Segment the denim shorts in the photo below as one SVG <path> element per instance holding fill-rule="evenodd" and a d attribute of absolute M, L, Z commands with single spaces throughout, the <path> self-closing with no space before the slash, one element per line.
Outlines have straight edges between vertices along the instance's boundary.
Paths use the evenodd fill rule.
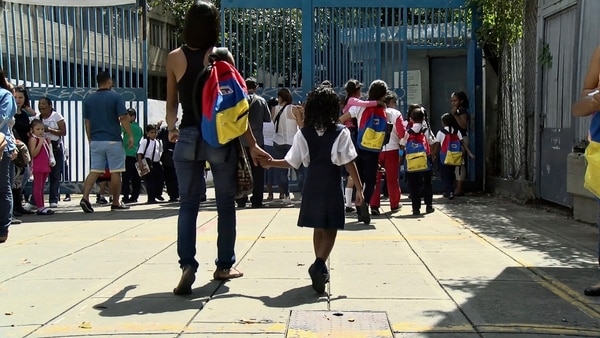
<path fill-rule="evenodd" d="M 118 141 L 90 141 L 90 151 L 91 161 L 90 170 L 91 172 L 104 173 L 107 166 L 108 166 L 110 173 L 125 172 L 125 153 L 122 142 Z"/>

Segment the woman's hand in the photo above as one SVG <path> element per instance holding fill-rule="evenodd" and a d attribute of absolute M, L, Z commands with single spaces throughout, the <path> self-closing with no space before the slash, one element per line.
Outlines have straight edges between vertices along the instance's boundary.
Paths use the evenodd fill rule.
<path fill-rule="evenodd" d="M 172 129 L 168 130 L 168 137 L 169 141 L 173 143 L 177 142 L 177 141 L 179 134 L 179 129 L 177 128 Z"/>
<path fill-rule="evenodd" d="M 269 154 L 257 145 L 253 145 L 255 146 L 249 147 L 250 155 L 253 161 L 254 165 L 258 166 L 260 162 L 262 166 L 262 161 L 266 161 L 265 160 L 269 161 L 273 159 L 272 158 L 270 154 Z"/>

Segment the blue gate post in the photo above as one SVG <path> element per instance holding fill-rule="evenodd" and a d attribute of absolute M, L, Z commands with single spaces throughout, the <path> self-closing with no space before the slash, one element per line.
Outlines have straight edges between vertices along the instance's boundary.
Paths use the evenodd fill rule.
<path fill-rule="evenodd" d="M 308 1 L 302 1 L 302 79 L 302 91 L 305 96 L 310 91 L 315 84 L 314 78 L 314 65 L 312 61 L 313 60 L 314 46 L 314 38 L 313 13 L 314 9 L 312 0 Z"/>

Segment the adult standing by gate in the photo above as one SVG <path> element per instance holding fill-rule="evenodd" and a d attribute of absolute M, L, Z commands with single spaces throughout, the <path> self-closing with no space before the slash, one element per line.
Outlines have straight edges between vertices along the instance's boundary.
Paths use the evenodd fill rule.
<path fill-rule="evenodd" d="M 13 200 L 11 188 L 12 183 L 11 178 L 12 176 L 10 172 L 12 169 L 11 162 L 16 156 L 16 145 L 12 138 L 10 120 L 14 117 L 17 106 L 13 95 L 9 90 L 9 86 L 5 78 L 2 70 L 0 70 L 0 243 L 4 243 L 8 237 L 9 226 L 12 224 Z"/>
<path fill-rule="evenodd" d="M 113 197 L 111 210 L 125 210 L 130 208 L 120 202 L 121 178 L 121 172 L 125 172 L 125 152 L 122 141 L 121 125 L 128 137 L 128 149 L 134 146 L 133 134 L 130 125 L 130 119 L 122 97 L 112 90 L 113 81 L 108 73 L 100 72 L 97 76 L 98 90 L 86 98 L 83 104 L 83 114 L 87 139 L 90 143 L 90 156 L 91 160 L 90 169 L 85 181 L 83 195 L 79 205 L 87 214 L 94 211 L 89 200 L 89 195 L 93 186 L 100 175 L 104 174 L 107 166 L 111 175 L 109 189 Z"/>
<path fill-rule="evenodd" d="M 56 163 L 52 168 L 48 179 L 49 183 L 49 202 L 50 208 L 54 208 L 58 207 L 58 203 L 60 196 L 60 182 L 64 165 L 64 152 L 62 139 L 66 134 L 66 124 L 63 116 L 54 109 L 52 104 L 52 100 L 46 97 L 42 97 L 38 103 L 38 107 L 40 114 L 40 118 L 45 126 L 45 137 L 51 141 L 52 149 Z"/>
<path fill-rule="evenodd" d="M 269 108 L 265 99 L 256 93 L 258 82 L 256 79 L 251 77 L 245 80 L 249 96 L 249 112 L 248 117 L 250 126 L 255 137 L 257 145 L 263 148 L 264 146 L 263 123 L 271 121 Z M 264 183 L 265 172 L 264 168 L 251 162 L 252 173 L 254 182 L 252 194 L 250 200 L 252 208 L 261 208 L 263 205 Z M 238 207 L 245 207 L 248 200 L 247 195 L 237 200 Z"/>
<path fill-rule="evenodd" d="M 179 183 L 180 203 L 178 220 L 177 247 L 180 267 L 182 271 L 181 279 L 172 292 L 177 295 L 186 295 L 192 292 L 191 286 L 195 280 L 195 274 L 199 265 L 195 258 L 196 250 L 196 228 L 201 192 L 206 186 L 198 176 L 204 169 L 203 164 L 206 160 L 210 163 L 215 190 L 218 216 L 217 227 L 217 249 L 216 270 L 212 276 L 217 280 L 224 280 L 240 277 L 244 275 L 233 267 L 236 260 L 235 253 L 236 227 L 235 203 L 238 150 L 234 141 L 219 148 L 213 148 L 204 141 L 199 129 L 199 121 L 194 115 L 194 95 L 198 95 L 194 90 L 198 76 L 210 62 L 210 55 L 216 52 L 216 46 L 219 38 L 220 16 L 219 10 L 210 2 L 197 0 L 188 10 L 184 18 L 183 37 L 185 44 L 169 53 L 166 63 L 167 85 L 166 121 L 170 140 L 176 143 L 173 158 Z M 262 158 L 271 158 L 257 145 L 250 126 L 243 136 L 249 148 L 251 156 L 256 164 Z M 177 120 L 177 110 L 180 102 L 183 110 L 179 130 L 175 124 Z M 228 52 L 227 62 L 234 64 L 233 56 Z"/>

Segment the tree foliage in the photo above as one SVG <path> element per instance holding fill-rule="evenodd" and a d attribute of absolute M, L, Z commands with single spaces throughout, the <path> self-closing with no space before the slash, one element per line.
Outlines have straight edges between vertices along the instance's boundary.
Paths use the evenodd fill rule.
<path fill-rule="evenodd" d="M 477 31 L 477 38 L 488 59 L 496 71 L 498 71 L 498 61 L 503 47 L 514 43 L 523 37 L 524 21 L 525 0 L 468 0 L 468 4 L 476 9 L 481 25 Z"/>

